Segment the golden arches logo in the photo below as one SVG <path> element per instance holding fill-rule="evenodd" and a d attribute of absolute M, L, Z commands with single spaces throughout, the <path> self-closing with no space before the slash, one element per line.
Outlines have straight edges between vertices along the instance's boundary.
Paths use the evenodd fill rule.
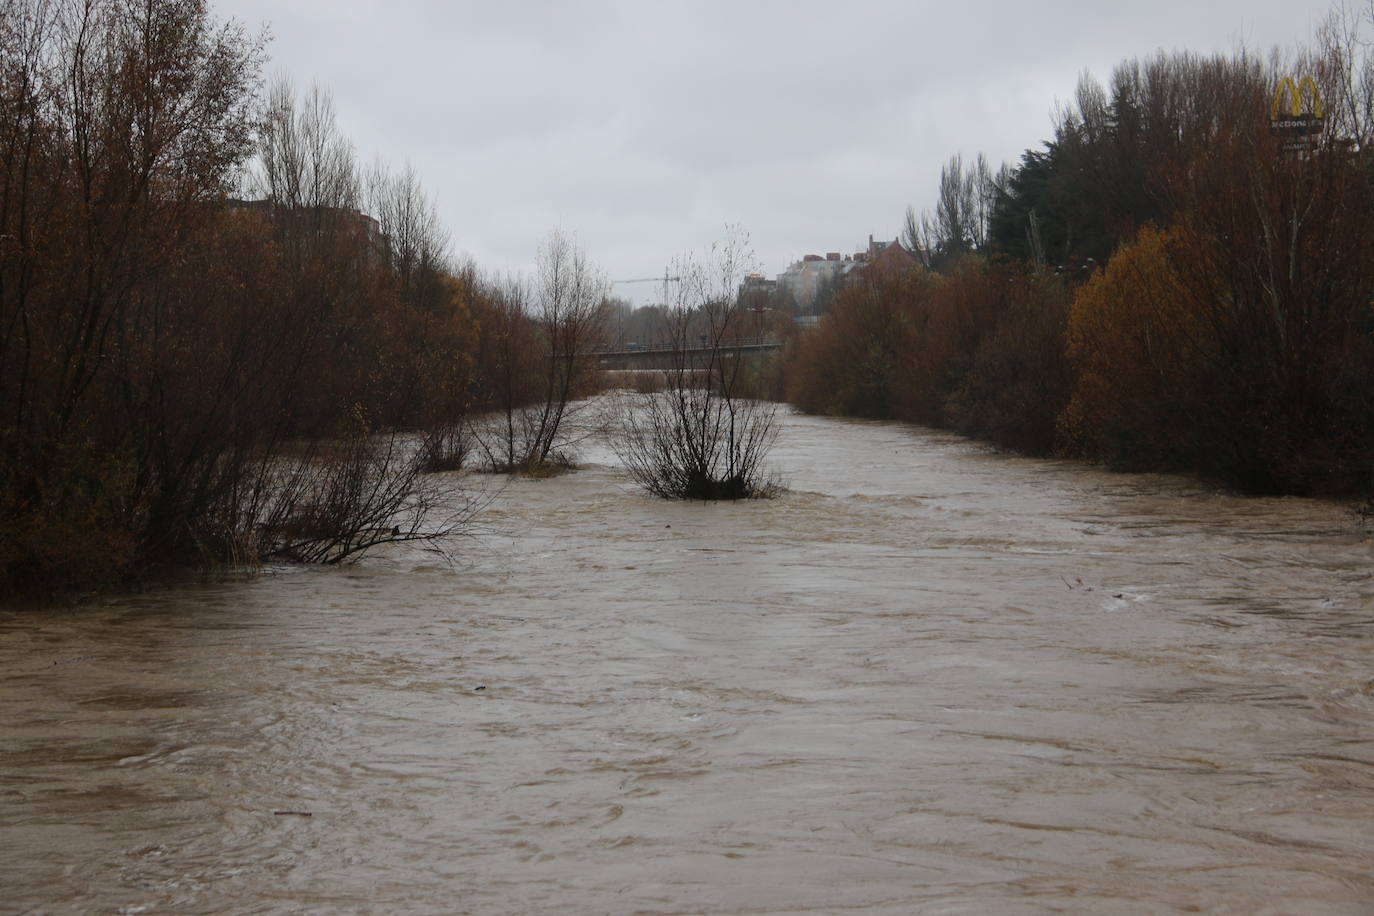
<path fill-rule="evenodd" d="M 1284 144 L 1284 149 L 1290 151 L 1307 151 L 1313 149 L 1324 128 L 1324 111 L 1323 102 L 1315 81 L 1309 74 L 1296 83 L 1289 77 L 1282 78 L 1276 90 L 1271 107 L 1270 132 L 1276 136 L 1288 138 Z"/>
<path fill-rule="evenodd" d="M 1271 120 L 1278 121 L 1282 118 L 1281 110 L 1286 96 L 1291 100 L 1289 116 L 1295 119 L 1305 117 L 1314 118 L 1319 120 L 1324 117 L 1323 102 L 1313 76 L 1306 75 L 1296 85 L 1292 78 L 1284 77 L 1277 87 L 1271 108 Z M 1311 110 L 1305 113 L 1303 102 L 1305 97 L 1311 97 Z"/>

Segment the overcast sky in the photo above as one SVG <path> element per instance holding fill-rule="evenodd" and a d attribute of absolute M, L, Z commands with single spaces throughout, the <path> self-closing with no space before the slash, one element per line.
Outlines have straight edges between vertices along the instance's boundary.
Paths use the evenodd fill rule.
<path fill-rule="evenodd" d="M 271 29 L 269 72 L 286 74 L 302 88 L 316 80 L 333 92 L 340 122 L 365 162 L 376 155 L 398 166 L 410 161 L 437 202 L 458 253 L 470 254 L 484 270 L 528 269 L 540 241 L 555 225 L 570 231 L 614 280 L 660 275 L 671 257 L 719 239 L 727 222 L 748 230 L 763 273 L 773 276 L 805 253 L 852 252 L 869 236 L 895 238 L 907 206 L 932 208 L 941 165 L 955 152 L 1013 162 L 1049 136 L 1055 102 L 1069 99 L 1084 69 L 1105 81 L 1116 62 L 1162 49 L 1208 52 L 1306 43 L 1331 6 L 1326 0 L 1143 0 L 1139 2 L 862 2 L 564 2 L 393 0 L 210 0 L 216 15 Z M 614 290 L 642 301 L 656 292 L 646 283 Z"/>

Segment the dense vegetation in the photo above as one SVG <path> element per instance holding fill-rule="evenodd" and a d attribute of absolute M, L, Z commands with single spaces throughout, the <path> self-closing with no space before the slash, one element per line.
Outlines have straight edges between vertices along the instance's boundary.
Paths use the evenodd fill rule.
<path fill-rule="evenodd" d="M 568 301 L 532 303 L 453 261 L 433 205 L 410 170 L 361 169 L 323 91 L 299 94 L 284 82 L 262 91 L 263 42 L 233 24 L 216 24 L 202 0 L 0 0 L 0 595 L 38 595 L 138 576 L 159 565 L 254 562 L 266 556 L 333 562 L 383 540 L 436 537 L 463 523 L 468 507 L 427 485 L 424 470 L 459 463 L 470 446 L 464 420 L 475 411 L 504 408 L 511 417 L 528 404 L 569 397 L 585 369 L 569 355 L 564 324 Z M 548 421 L 530 448 L 507 463 L 538 461 L 555 450 L 558 437 Z M 556 271 L 582 263 L 576 247 L 556 238 L 547 248 Z M 578 289 L 580 347 L 589 331 L 584 305 L 597 291 Z"/>
<path fill-rule="evenodd" d="M 839 291 L 821 327 L 790 346 L 784 370 L 789 399 L 806 410 L 904 419 L 947 427 L 1028 452 L 1071 454 L 1126 468 L 1194 471 L 1254 493 L 1368 493 L 1374 482 L 1374 64 L 1361 54 L 1363 24 L 1335 14 L 1315 49 L 1292 58 L 1166 54 L 1118 66 L 1107 88 L 1085 76 L 1042 149 L 1027 151 L 1018 166 L 993 173 L 981 156 L 971 168 L 956 156 L 942 174 L 936 213 L 921 220 L 909 212 L 904 242 L 925 262 L 912 270 L 871 271 Z M 1303 140 L 1270 130 L 1281 80 L 1312 76 L 1325 109 L 1323 130 Z"/>

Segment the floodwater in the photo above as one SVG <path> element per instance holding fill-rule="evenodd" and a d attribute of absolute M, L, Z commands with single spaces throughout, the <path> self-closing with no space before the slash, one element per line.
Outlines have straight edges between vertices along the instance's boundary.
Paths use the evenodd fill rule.
<path fill-rule="evenodd" d="M 602 449 L 575 475 L 509 484 L 471 537 L 452 542 L 453 566 L 415 547 L 386 549 L 347 569 L 279 569 L 253 579 L 181 586 L 51 613 L 0 613 L 0 913 L 1059 913 L 1372 913 L 1374 897 L 1374 544 L 1338 505 L 1294 499 L 1240 499 L 1175 477 L 1122 475 L 996 454 L 953 436 L 897 425 L 788 416 L 773 460 L 793 489 L 780 500 L 723 505 L 663 504 L 638 493 Z"/>

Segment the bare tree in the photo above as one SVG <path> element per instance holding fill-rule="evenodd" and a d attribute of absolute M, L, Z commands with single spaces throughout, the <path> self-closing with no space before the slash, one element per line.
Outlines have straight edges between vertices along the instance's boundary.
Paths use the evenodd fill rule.
<path fill-rule="evenodd" d="M 606 321 L 605 301 L 609 285 L 604 274 L 568 234 L 555 229 L 540 248 L 533 285 L 511 279 L 500 286 L 497 301 L 503 357 L 499 364 L 504 377 L 495 380 L 502 402 L 499 416 L 478 428 L 478 441 L 494 471 L 536 473 L 571 464 L 576 438 L 569 435 L 570 419 L 580 410 L 575 402 L 585 390 L 592 365 L 590 354 L 602 342 Z M 533 370 L 534 390 L 525 390 L 521 372 L 522 364 Z"/>
<path fill-rule="evenodd" d="M 928 229 L 928 221 L 918 216 L 913 206 L 908 205 L 906 209 L 901 237 L 903 246 L 920 260 L 925 267 L 929 268 L 932 243 Z"/>
<path fill-rule="evenodd" d="M 957 153 L 942 167 L 934 216 L 933 235 L 940 253 L 947 255 L 959 255 L 974 248 L 973 212 L 975 204 L 973 184 L 965 174 L 962 155 Z"/>
<path fill-rule="evenodd" d="M 402 302 L 423 312 L 433 312 L 442 296 L 440 277 L 449 270 L 450 238 L 440 219 L 436 202 L 424 192 L 414 168 L 408 164 L 398 173 L 392 173 L 378 161 L 368 172 L 365 183 L 365 207 L 378 223 L 383 254 L 397 281 Z"/>
<path fill-rule="evenodd" d="M 932 259 L 947 260 L 982 248 L 987 244 L 992 218 L 999 192 L 1010 179 L 1010 169 L 1004 165 L 995 175 L 985 154 L 979 153 L 971 167 L 966 167 L 961 154 L 956 154 L 942 167 L 935 213 L 926 214 L 918 220 L 914 209 L 908 206 L 903 229 L 903 240 L 907 248 L 931 266 Z"/>
<path fill-rule="evenodd" d="M 269 88 L 264 120 L 261 127 L 256 168 L 249 174 L 249 188 L 282 210 L 357 207 L 360 194 L 356 156 L 351 142 L 338 128 L 332 95 L 318 84 L 313 84 L 304 98 L 298 98 L 293 84 L 286 77 L 278 77 Z"/>
<path fill-rule="evenodd" d="M 746 359 L 729 349 L 747 321 L 734 300 L 740 281 L 754 266 L 746 234 L 731 228 L 725 243 L 715 246 L 704 260 L 687 255 L 676 262 L 672 271 L 680 277 L 675 299 L 667 310 L 667 335 L 673 347 L 673 363 L 664 372 L 664 390 L 631 397 L 622 410 L 615 448 L 634 479 L 650 493 L 667 499 L 738 499 L 774 495 L 781 487 L 763 463 L 777 436 L 777 405 L 747 397 L 745 387 L 750 374 Z"/>
<path fill-rule="evenodd" d="M 1318 30 L 1315 52 L 1307 63 L 1317 78 L 1324 101 L 1328 130 L 1361 152 L 1367 152 L 1374 139 L 1374 0 L 1368 0 L 1361 8 L 1343 2 L 1334 6 Z"/>
<path fill-rule="evenodd" d="M 535 399 L 530 383 L 536 343 L 533 324 L 528 309 L 529 294 L 525 281 L 517 274 L 486 283 L 487 308 L 481 339 L 485 386 L 491 394 L 491 414 L 474 428 L 474 437 L 488 467 L 499 472 L 517 469 L 528 452 L 522 411 Z"/>

